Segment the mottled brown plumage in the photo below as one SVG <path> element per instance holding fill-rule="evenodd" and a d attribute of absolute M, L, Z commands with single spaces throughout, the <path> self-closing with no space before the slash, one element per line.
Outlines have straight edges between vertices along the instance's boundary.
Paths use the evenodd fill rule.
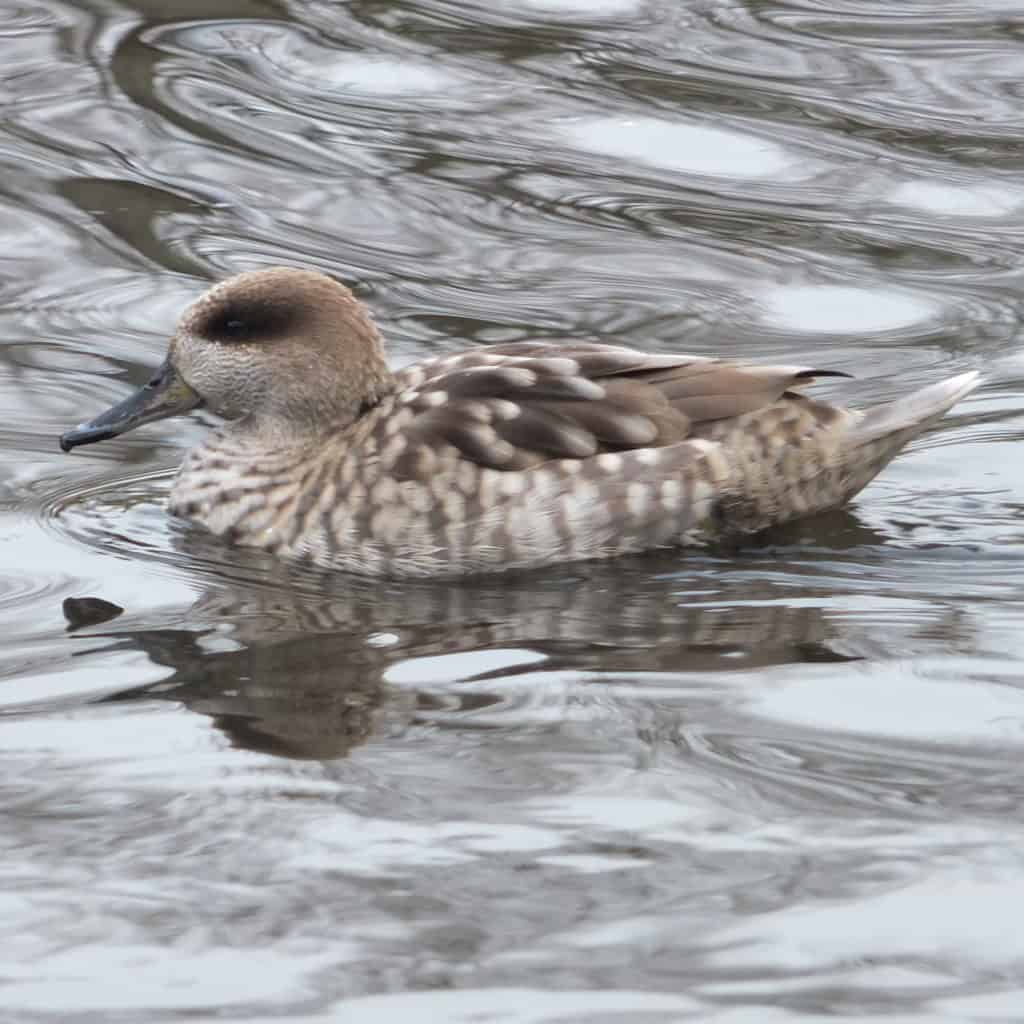
<path fill-rule="evenodd" d="M 141 393 L 61 438 L 66 450 L 202 404 L 229 421 L 188 454 L 171 491 L 170 509 L 237 543 L 347 571 L 396 576 L 457 575 L 595 558 L 748 533 L 844 502 L 863 487 L 914 435 L 977 385 L 977 374 L 965 374 L 866 413 L 835 408 L 796 393 L 815 377 L 844 374 L 795 366 L 765 366 L 679 354 L 654 354 L 590 343 L 500 345 L 432 359 L 390 373 L 377 329 L 352 293 L 323 274 L 281 268 L 240 275 L 213 288 L 185 312 L 160 373 Z"/>

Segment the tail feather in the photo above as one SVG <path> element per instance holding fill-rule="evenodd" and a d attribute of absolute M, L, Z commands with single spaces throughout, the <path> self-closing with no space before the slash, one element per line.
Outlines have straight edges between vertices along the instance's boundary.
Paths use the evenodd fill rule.
<path fill-rule="evenodd" d="M 901 399 L 865 411 L 848 435 L 847 444 L 853 447 L 904 434 L 914 435 L 942 416 L 959 401 L 977 387 L 982 380 L 979 371 L 970 371 L 916 391 Z"/>

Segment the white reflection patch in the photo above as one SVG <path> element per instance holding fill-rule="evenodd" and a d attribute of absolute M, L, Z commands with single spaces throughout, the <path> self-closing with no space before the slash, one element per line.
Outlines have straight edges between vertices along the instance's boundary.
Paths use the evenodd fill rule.
<path fill-rule="evenodd" d="M 940 315 L 940 307 L 927 299 L 910 293 L 843 286 L 819 285 L 792 285 L 777 287 L 756 296 L 764 320 L 775 326 L 798 331 L 817 332 L 865 333 L 905 328 L 934 320 Z"/>
<path fill-rule="evenodd" d="M 915 884 L 867 896 L 769 913 L 718 933 L 715 940 L 726 948 L 711 954 L 711 961 L 734 969 L 817 970 L 826 965 L 852 964 L 889 957 L 946 958 L 957 964 L 967 963 L 1000 969 L 1024 959 L 1024 938 L 1015 909 L 1024 897 L 1024 888 L 1014 866 L 982 868 L 983 878 L 970 877 L 978 868 L 966 864 L 963 869 L 938 872 Z"/>
<path fill-rule="evenodd" d="M 888 202 L 933 213 L 959 217 L 982 218 L 1002 216 L 1020 207 L 1024 202 L 1024 195 L 1021 191 L 998 185 L 958 185 L 918 180 L 901 183 L 888 197 Z"/>
<path fill-rule="evenodd" d="M 1016 688 L 957 680 L 920 678 L 907 674 L 896 679 L 882 671 L 876 676 L 864 673 L 847 679 L 832 679 L 824 686 L 820 677 L 799 679 L 760 693 L 746 704 L 744 709 L 756 716 L 829 731 L 851 732 L 926 742 L 959 743 L 1024 743 L 1024 692 Z"/>
<path fill-rule="evenodd" d="M 579 17 L 599 17 L 620 16 L 639 11 L 644 5 L 642 0 L 520 0 L 519 6 L 526 9 L 547 12 L 552 14 Z M 507 7 L 514 6 L 506 1 Z"/>
<path fill-rule="evenodd" d="M 648 117 L 629 118 L 591 117 L 565 122 L 559 127 L 574 145 L 591 152 L 621 157 L 657 167 L 694 174 L 740 178 L 758 178 L 774 175 L 798 162 L 798 154 L 788 152 L 774 142 L 733 130 Z"/>
<path fill-rule="evenodd" d="M 355 1024 L 394 1024 L 399 1021 L 434 1021 L 449 1024 L 568 1024 L 583 1024 L 588 1021 L 618 1019 L 626 1020 L 641 1016 L 645 1020 L 652 1020 L 652 1015 L 672 1014 L 672 1020 L 680 1020 L 679 1014 L 694 1014 L 701 1005 L 688 996 L 646 991 L 642 992 L 606 988 L 591 990 L 554 990 L 485 988 L 435 992 L 423 991 L 359 997 L 334 1004 L 329 1020 Z"/>
<path fill-rule="evenodd" d="M 324 87 L 370 95 L 388 96 L 449 91 L 461 83 L 461 78 L 440 69 L 412 62 L 394 60 L 388 57 L 348 57 L 343 60 L 290 68 L 301 77 L 315 77 Z"/>

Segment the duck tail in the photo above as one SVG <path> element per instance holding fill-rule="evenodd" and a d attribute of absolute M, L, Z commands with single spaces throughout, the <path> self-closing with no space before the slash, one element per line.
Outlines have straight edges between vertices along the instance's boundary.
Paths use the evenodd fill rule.
<path fill-rule="evenodd" d="M 896 401 L 865 410 L 847 436 L 845 447 L 855 448 L 886 439 L 890 440 L 896 450 L 939 418 L 981 383 L 981 374 L 977 371 L 969 371 L 933 385 L 928 386 Z"/>
<path fill-rule="evenodd" d="M 723 494 L 716 511 L 722 536 L 751 534 L 777 524 L 842 505 L 869 483 L 910 441 L 981 383 L 978 372 L 968 372 L 922 389 L 896 401 L 862 411 L 838 409 L 805 399 L 808 413 L 819 428 L 795 440 L 796 456 L 787 463 L 759 465 L 752 479 L 743 476 L 745 464 L 739 467 L 739 481 L 734 493 Z M 831 419 L 832 428 L 819 429 Z"/>
<path fill-rule="evenodd" d="M 849 500 L 883 469 L 907 444 L 940 418 L 961 399 L 977 387 L 981 381 L 981 375 L 974 370 L 921 389 L 895 401 L 871 408 L 857 414 L 840 444 L 839 461 L 843 467 L 842 500 Z"/>

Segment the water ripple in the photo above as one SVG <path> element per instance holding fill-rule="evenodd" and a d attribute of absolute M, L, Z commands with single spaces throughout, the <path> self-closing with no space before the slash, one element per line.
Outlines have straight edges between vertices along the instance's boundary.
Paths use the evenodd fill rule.
<path fill-rule="evenodd" d="M 0 707 L 0 942 L 14 951 L 1 1000 L 11 1013 L 211 1020 L 439 1019 L 797 1021 L 812 1016 L 915 1021 L 1015 1018 L 1024 974 L 1012 911 L 1020 887 L 1022 543 L 1020 296 L 1024 288 L 1020 12 L 1005 0 L 931 4 L 836 0 L 686 4 L 663 0 L 526 0 L 482 6 L 439 0 L 325 2 L 90 5 L 38 0 L 5 11 L 0 138 L 0 445 L 0 610 L 4 617 Z M 457 586 L 332 578 L 231 548 L 166 515 L 164 499 L 173 465 L 206 428 L 199 417 L 157 425 L 68 458 L 55 449 L 60 431 L 122 397 L 159 362 L 179 309 L 218 275 L 274 262 L 320 267 L 346 280 L 371 304 L 397 363 L 477 343 L 576 336 L 661 349 L 835 365 L 860 378 L 816 393 L 865 405 L 978 365 L 988 382 L 845 510 L 780 529 L 737 551 L 673 553 Z M 67 610 L 124 609 L 89 621 Z"/>

